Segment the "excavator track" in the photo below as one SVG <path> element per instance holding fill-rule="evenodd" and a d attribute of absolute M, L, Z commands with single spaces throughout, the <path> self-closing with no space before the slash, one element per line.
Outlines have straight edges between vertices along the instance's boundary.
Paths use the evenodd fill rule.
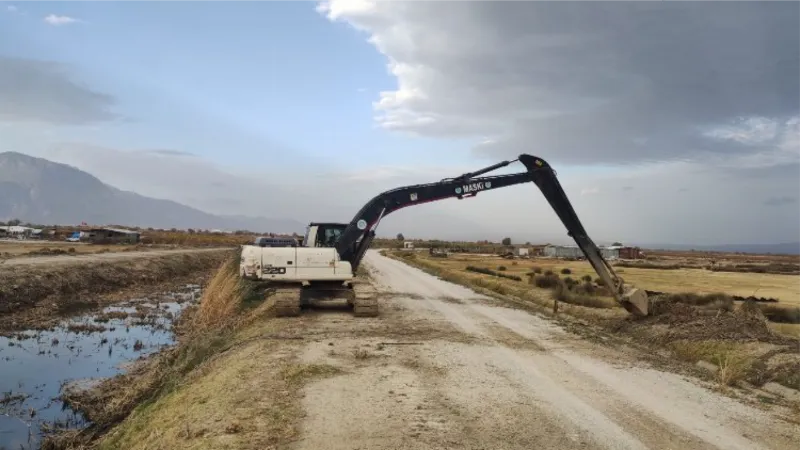
<path fill-rule="evenodd" d="M 300 315 L 301 309 L 301 289 L 298 287 L 296 288 L 286 287 L 271 289 L 268 295 L 274 302 L 275 317 L 295 317 Z"/>
<path fill-rule="evenodd" d="M 373 287 L 368 283 L 357 283 L 359 282 L 353 284 L 353 298 L 352 303 L 354 316 L 359 317 L 377 317 L 379 314 L 379 307 L 376 293 Z"/>

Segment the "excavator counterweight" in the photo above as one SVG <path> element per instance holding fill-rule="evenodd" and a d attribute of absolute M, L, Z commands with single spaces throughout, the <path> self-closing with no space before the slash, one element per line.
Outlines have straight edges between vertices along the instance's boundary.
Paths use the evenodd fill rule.
<path fill-rule="evenodd" d="M 297 315 L 304 303 L 303 294 L 312 297 L 346 297 L 358 316 L 377 316 L 377 304 L 372 296 L 355 293 L 354 278 L 365 253 L 375 236 L 375 231 L 383 217 L 404 207 L 452 198 L 462 199 L 475 196 L 482 192 L 532 181 L 538 187 L 598 275 L 611 290 L 616 300 L 630 313 L 637 316 L 646 316 L 649 311 L 649 300 L 645 291 L 627 288 L 586 232 L 550 165 L 543 159 L 522 153 L 515 161 L 504 161 L 474 172 L 466 173 L 454 178 L 445 178 L 438 182 L 401 187 L 381 193 L 366 203 L 348 224 L 330 223 L 313 223 L 309 225 L 301 247 L 281 248 L 264 248 L 256 246 L 243 246 L 240 275 L 281 285 L 281 305 L 288 315 Z M 520 161 L 528 170 L 519 173 L 489 176 L 482 175 Z"/>

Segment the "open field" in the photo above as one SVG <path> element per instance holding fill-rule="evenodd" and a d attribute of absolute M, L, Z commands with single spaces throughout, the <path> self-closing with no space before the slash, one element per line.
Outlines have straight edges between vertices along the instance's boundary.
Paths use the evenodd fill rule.
<path fill-rule="evenodd" d="M 83 433 L 69 432 L 60 437 L 76 442 L 94 441 L 96 448 L 165 449 L 269 448 L 322 449 L 502 448 L 507 449 L 553 448 L 620 449 L 794 449 L 800 435 L 798 410 L 784 398 L 766 390 L 738 388 L 733 382 L 741 366 L 732 362 L 716 375 L 676 361 L 671 355 L 640 347 L 614 334 L 563 316 L 555 320 L 439 279 L 371 250 L 365 259 L 382 308 L 380 318 L 357 318 L 333 304 L 306 311 L 300 318 L 272 318 L 270 301 L 263 302 L 236 282 L 235 264 L 211 281 L 198 308 L 185 313 L 178 346 L 142 363 L 130 373 L 104 383 L 94 390 L 70 394 L 73 406 L 81 407 L 97 425 Z M 67 448 L 56 438 L 48 448 Z"/>
<path fill-rule="evenodd" d="M 170 255 L 201 254 L 211 252 L 217 252 L 221 250 L 231 250 L 231 248 L 219 247 L 213 248 L 195 248 L 173 249 L 152 249 L 148 251 L 132 252 L 119 251 L 117 252 L 97 252 L 93 253 L 89 252 L 71 255 L 58 254 L 54 256 L 41 255 L 7 259 L 0 261 L 0 267 L 29 266 L 56 266 L 71 265 L 85 263 L 102 263 L 116 261 L 127 261 L 141 259 L 145 260 Z"/>
<path fill-rule="evenodd" d="M 259 234 L 245 232 L 234 234 L 201 232 L 197 231 L 182 231 L 178 230 L 174 231 L 162 230 L 141 230 L 143 244 L 166 245 L 173 245 L 193 247 L 212 246 L 235 246 L 252 243 Z"/>
<path fill-rule="evenodd" d="M 87 254 L 141 250 L 147 250 L 149 247 L 126 245 L 92 245 L 84 243 L 75 243 L 59 241 L 26 240 L 6 239 L 0 239 L 0 259 L 36 256 L 66 254 Z"/>
<path fill-rule="evenodd" d="M 67 254 L 71 255 L 116 252 L 147 251 L 155 250 L 206 247 L 236 247 L 240 245 L 252 243 L 256 237 L 263 235 L 249 232 L 221 233 L 181 230 L 156 230 L 119 227 L 134 230 L 140 232 L 140 242 L 136 244 L 93 244 L 86 242 L 68 242 L 64 239 L 75 231 L 88 231 L 89 227 L 61 227 L 56 236 L 51 236 L 47 239 L 0 239 L 0 260 L 11 258 Z"/>
<path fill-rule="evenodd" d="M 774 254 L 764 255 L 745 253 L 688 251 L 668 250 L 646 250 L 648 257 L 671 260 L 727 260 L 732 262 L 747 263 L 796 263 L 800 262 L 800 255 L 778 255 Z"/>
<path fill-rule="evenodd" d="M 782 303 L 787 305 L 800 306 L 800 275 L 785 275 L 737 272 L 716 272 L 703 269 L 682 268 L 669 270 L 628 267 L 615 267 L 615 271 L 628 283 L 640 288 L 655 291 L 673 293 L 691 292 L 701 294 L 707 294 L 721 292 L 731 295 L 776 298 Z M 500 265 L 506 268 L 505 273 L 517 275 L 523 278 L 536 267 L 560 274 L 565 267 L 571 271 L 570 276 L 576 280 L 588 274 L 593 279 L 598 276 L 587 261 L 569 261 L 547 258 L 518 259 L 510 260 L 495 256 L 484 255 L 452 254 L 447 258 L 428 258 L 426 254 L 417 252 L 418 257 L 447 269 L 463 271 L 469 265 L 481 266 L 496 270 Z"/>

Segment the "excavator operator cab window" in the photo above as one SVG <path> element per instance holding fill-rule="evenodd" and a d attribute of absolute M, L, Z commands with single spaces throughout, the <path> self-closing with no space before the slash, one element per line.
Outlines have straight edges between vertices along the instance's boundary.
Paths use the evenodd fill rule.
<path fill-rule="evenodd" d="M 339 227 L 320 226 L 317 233 L 317 240 L 316 247 L 334 247 L 342 233 L 343 229 Z"/>
<path fill-rule="evenodd" d="M 321 247 L 335 247 L 336 244 L 344 231 L 346 224 L 311 224 L 316 227 L 316 233 L 309 233 L 307 230 L 307 234 L 315 234 L 313 245 L 310 241 L 308 246 Z"/>

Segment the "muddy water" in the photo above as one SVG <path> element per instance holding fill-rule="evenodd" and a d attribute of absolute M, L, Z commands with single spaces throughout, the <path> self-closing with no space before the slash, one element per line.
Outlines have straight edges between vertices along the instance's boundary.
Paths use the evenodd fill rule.
<path fill-rule="evenodd" d="M 185 290 L 147 299 L 134 299 L 90 314 L 67 319 L 57 328 L 47 331 L 28 331 L 10 338 L 0 337 L 0 449 L 33 449 L 38 447 L 43 430 L 55 427 L 79 427 L 85 425 L 84 419 L 67 408 L 59 399 L 63 386 L 70 383 L 89 384 L 124 371 L 125 364 L 147 355 L 173 343 L 173 335 L 170 330 L 171 323 L 185 307 L 199 299 L 200 289 L 196 286 L 187 286 Z"/>

